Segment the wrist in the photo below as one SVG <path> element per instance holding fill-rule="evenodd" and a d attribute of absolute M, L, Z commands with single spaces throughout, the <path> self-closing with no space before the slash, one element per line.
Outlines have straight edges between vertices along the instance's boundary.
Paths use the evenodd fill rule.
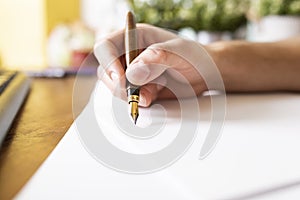
<path fill-rule="evenodd" d="M 208 53 L 211 57 L 217 68 L 223 80 L 225 87 L 226 90 L 228 90 L 229 85 L 232 74 L 232 72 L 230 73 L 228 69 L 230 68 L 230 64 L 228 63 L 232 62 L 233 58 L 231 58 L 233 54 L 233 46 L 228 43 L 229 42 L 225 42 L 221 41 L 223 42 L 217 42 L 207 45 L 204 47 Z"/>
<path fill-rule="evenodd" d="M 207 51 L 211 56 L 218 68 L 223 79 L 226 91 L 231 92 L 246 92 L 269 91 L 280 90 L 285 86 L 282 76 L 285 71 L 279 63 L 281 61 L 273 57 L 274 53 L 269 53 L 275 49 L 270 44 L 254 43 L 243 41 L 232 41 L 228 42 L 218 42 L 206 46 Z"/>

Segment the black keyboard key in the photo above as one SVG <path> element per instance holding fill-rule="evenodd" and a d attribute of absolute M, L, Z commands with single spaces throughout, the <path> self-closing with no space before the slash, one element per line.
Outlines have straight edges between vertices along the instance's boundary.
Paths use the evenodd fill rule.
<path fill-rule="evenodd" d="M 4 92 L 6 88 L 13 79 L 17 74 L 17 72 L 7 71 L 9 72 L 0 72 L 0 95 Z"/>

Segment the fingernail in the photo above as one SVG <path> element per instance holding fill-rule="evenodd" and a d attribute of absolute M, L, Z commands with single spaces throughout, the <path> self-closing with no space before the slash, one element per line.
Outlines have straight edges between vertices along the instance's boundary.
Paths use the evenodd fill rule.
<path fill-rule="evenodd" d="M 112 81 L 117 80 L 119 79 L 119 78 L 118 74 L 114 72 L 111 72 L 110 75 L 111 80 L 114 80 Z"/>
<path fill-rule="evenodd" d="M 150 71 L 148 67 L 146 65 L 137 63 L 138 64 L 133 64 L 127 72 L 126 70 L 126 74 L 127 78 L 134 82 L 141 83 L 139 82 L 144 82 L 150 75 Z"/>

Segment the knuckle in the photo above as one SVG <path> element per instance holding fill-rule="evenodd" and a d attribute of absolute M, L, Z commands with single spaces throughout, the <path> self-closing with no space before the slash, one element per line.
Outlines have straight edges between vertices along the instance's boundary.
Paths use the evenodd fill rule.
<path fill-rule="evenodd" d="M 154 56 L 153 55 L 153 59 L 159 63 L 167 63 L 168 57 L 168 51 L 162 48 L 163 47 L 156 46 L 154 46 L 150 48 L 149 49 Z"/>
<path fill-rule="evenodd" d="M 105 39 L 100 39 L 102 40 L 97 41 L 94 46 L 94 50 L 95 54 L 98 54 L 99 53 L 109 45 L 107 43 L 109 42 Z"/>

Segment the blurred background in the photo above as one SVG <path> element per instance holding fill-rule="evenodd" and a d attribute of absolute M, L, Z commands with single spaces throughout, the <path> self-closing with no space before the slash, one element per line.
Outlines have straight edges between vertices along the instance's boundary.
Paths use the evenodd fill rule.
<path fill-rule="evenodd" d="M 128 10 L 133 10 L 139 22 L 146 23 L 177 31 L 182 35 L 205 44 L 220 40 L 228 40 L 241 39 L 260 42 L 279 40 L 300 34 L 300 0 L 100 0 L 4 0 L 0 0 L 0 67 L 5 68 L 23 70 L 39 70 L 51 67 L 70 68 L 77 69 L 84 58 L 92 51 L 95 41 L 109 33 L 124 26 L 124 19 Z"/>

